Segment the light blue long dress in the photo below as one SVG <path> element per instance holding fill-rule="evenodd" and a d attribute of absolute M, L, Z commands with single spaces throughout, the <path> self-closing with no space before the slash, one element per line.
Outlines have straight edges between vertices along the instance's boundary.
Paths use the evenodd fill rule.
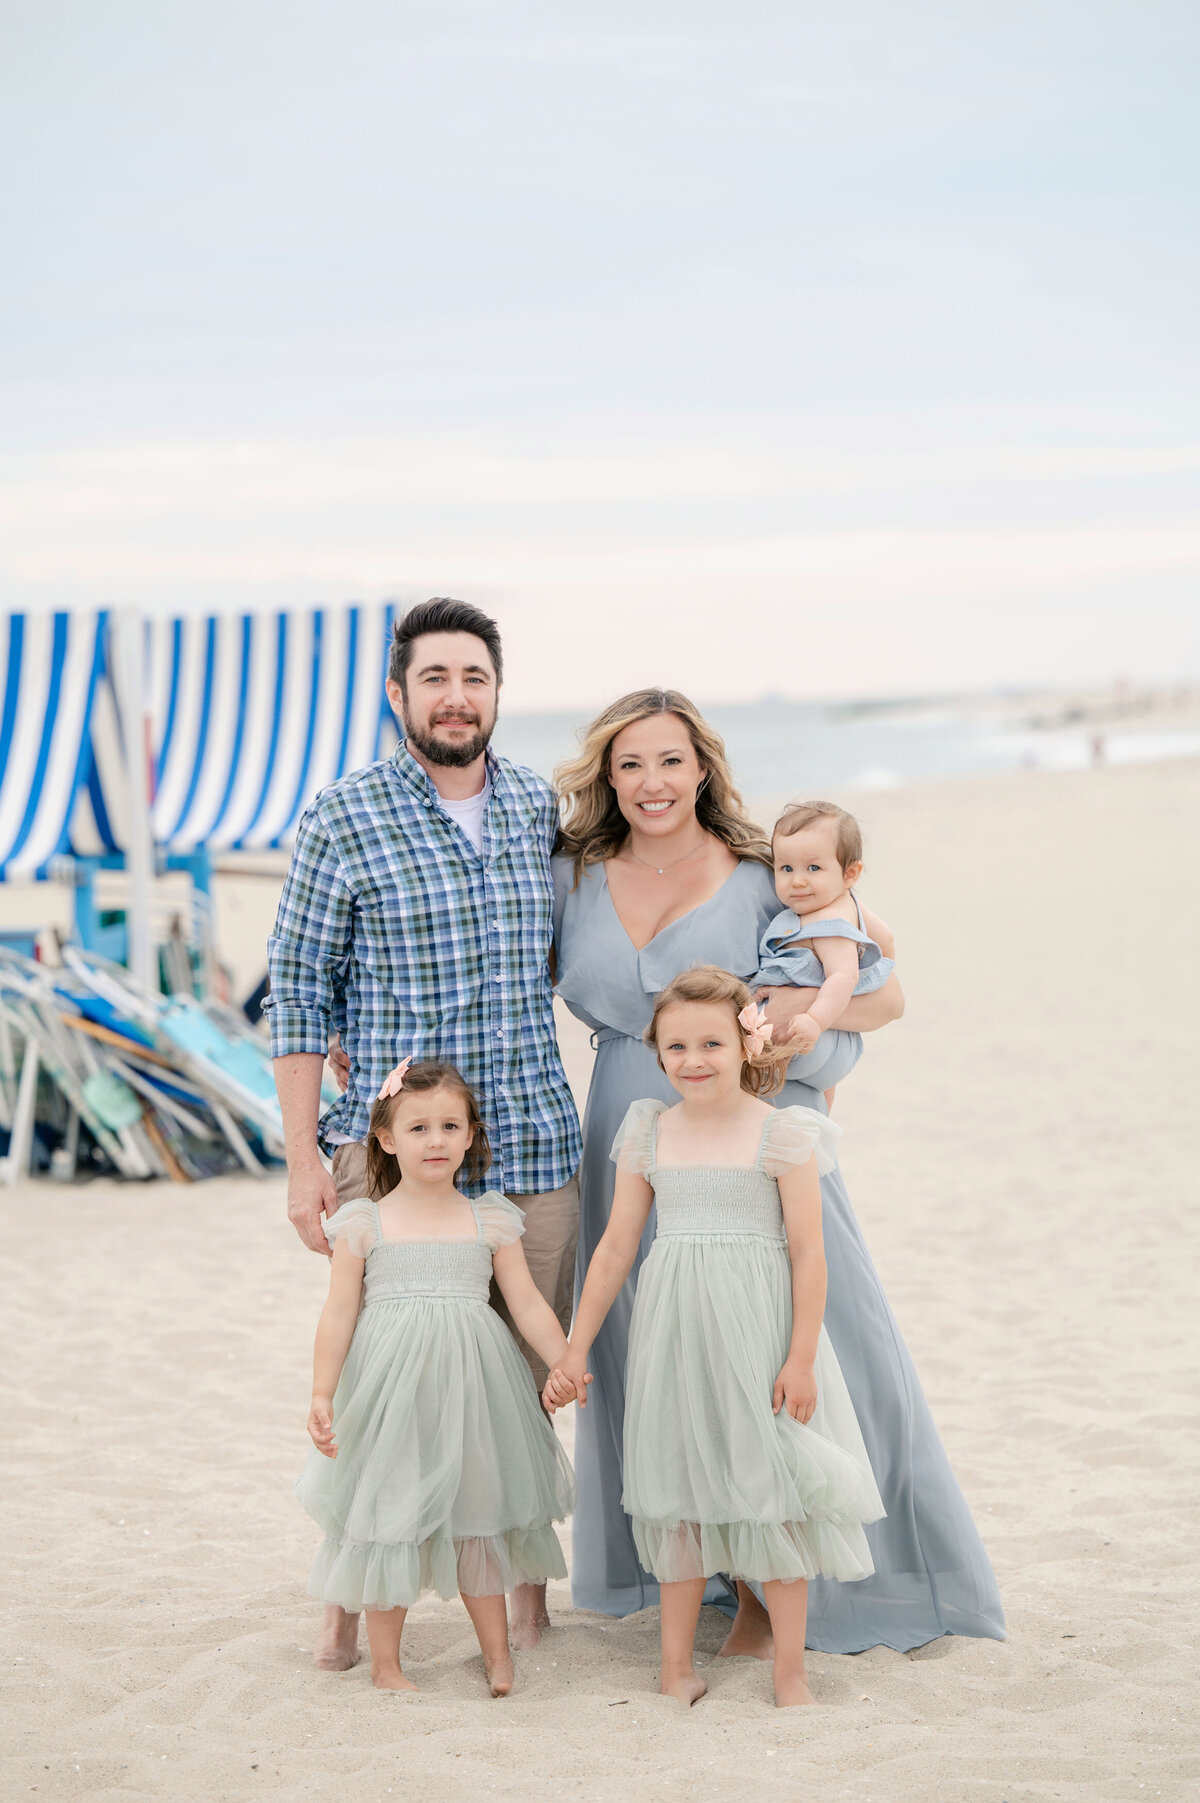
<path fill-rule="evenodd" d="M 825 1652 L 856 1652 L 880 1643 L 904 1651 L 947 1633 L 1004 1638 L 1003 1613 L 991 1566 L 936 1431 L 915 1371 L 835 1168 L 822 1178 L 824 1240 L 828 1274 L 825 1326 L 857 1415 L 887 1518 L 866 1528 L 875 1574 L 849 1585 L 818 1578 L 810 1587 L 808 1644 Z M 619 922 L 601 865 L 589 866 L 574 890 L 571 861 L 554 859 L 557 991 L 573 1013 L 591 1027 L 597 1052 L 584 1121 L 579 1269 L 582 1274 L 607 1224 L 615 1180 L 609 1150 L 631 1103 L 642 1097 L 678 1100 L 641 1036 L 651 1017 L 654 996 L 688 965 L 708 961 L 749 980 L 759 968 L 759 939 L 779 909 L 770 872 L 753 860 L 743 860 L 711 899 L 665 928 L 639 952 Z M 620 1616 L 657 1602 L 657 1584 L 639 1563 L 622 1497 L 623 1390 L 627 1345 L 638 1271 L 655 1238 L 653 1209 L 633 1271 L 592 1346 L 589 1406 L 578 1414 L 575 1462 L 579 1488 L 573 1531 L 573 1592 L 576 1605 Z M 862 1051 L 860 1035 L 829 1031 L 806 1058 L 794 1060 L 776 1104 L 827 1110 L 822 1092 L 848 1076 Z"/>

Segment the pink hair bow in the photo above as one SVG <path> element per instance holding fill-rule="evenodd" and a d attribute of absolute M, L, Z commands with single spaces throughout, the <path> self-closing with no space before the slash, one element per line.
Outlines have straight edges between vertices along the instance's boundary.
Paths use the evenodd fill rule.
<path fill-rule="evenodd" d="M 737 1016 L 739 1024 L 743 1029 L 746 1049 L 749 1056 L 754 1057 L 761 1053 L 765 1045 L 771 1042 L 773 1035 L 773 1026 L 766 1018 L 766 1008 L 764 1004 L 757 1006 L 751 1001 Z"/>
<path fill-rule="evenodd" d="M 402 1089 L 404 1077 L 412 1061 L 411 1055 L 401 1060 L 386 1077 L 378 1092 L 376 1100 L 381 1100 L 398 1094 Z"/>

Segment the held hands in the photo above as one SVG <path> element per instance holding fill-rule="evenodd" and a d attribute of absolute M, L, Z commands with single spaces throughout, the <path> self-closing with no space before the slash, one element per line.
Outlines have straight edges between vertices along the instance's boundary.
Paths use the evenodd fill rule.
<path fill-rule="evenodd" d="M 777 1415 L 782 1407 L 789 1416 L 805 1425 L 814 1413 L 817 1400 L 817 1387 L 813 1365 L 790 1357 L 785 1362 L 775 1382 L 772 1400 L 772 1410 Z"/>
<path fill-rule="evenodd" d="M 586 1356 L 569 1350 L 567 1357 L 550 1371 L 543 1393 L 543 1404 L 550 1413 L 572 1401 L 577 1401 L 580 1407 L 586 1407 L 587 1398 L 586 1388 L 593 1380 L 591 1374 L 586 1371 Z"/>
<path fill-rule="evenodd" d="M 309 1433 L 317 1450 L 330 1459 L 337 1459 L 337 1450 L 332 1421 L 332 1402 L 330 1398 L 313 1396 L 307 1424 Z"/>

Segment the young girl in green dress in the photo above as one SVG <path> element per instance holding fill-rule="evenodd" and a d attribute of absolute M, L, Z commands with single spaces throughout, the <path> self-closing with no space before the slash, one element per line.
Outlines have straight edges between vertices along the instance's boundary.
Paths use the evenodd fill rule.
<path fill-rule="evenodd" d="M 477 1633 L 492 1695 L 505 1695 L 513 1685 L 504 1592 L 566 1574 L 554 1527 L 574 1506 L 574 1480 L 517 1345 L 487 1300 L 493 1273 L 519 1331 L 550 1366 L 568 1352 L 559 1322 L 533 1283 L 522 1249 L 523 1213 L 498 1192 L 471 1202 L 454 1187 L 460 1166 L 479 1178 L 491 1159 L 474 1095 L 454 1066 L 405 1060 L 387 1078 L 371 1111 L 367 1171 L 380 1203 L 354 1199 L 337 1210 L 325 1229 L 333 1247 L 330 1291 L 317 1330 L 309 1430 L 315 1448 L 297 1484 L 297 1498 L 326 1532 L 309 1580 L 312 1593 L 351 1612 L 365 1609 L 374 1684 L 393 1691 L 416 1689 L 400 1668 L 400 1641 L 407 1609 L 422 1590 L 461 1595 Z"/>
<path fill-rule="evenodd" d="M 639 1277 L 631 1324 L 626 1381 L 623 1499 L 642 1564 L 660 1581 L 663 1692 L 692 1705 L 706 1690 L 692 1663 L 694 1636 L 707 1577 L 720 1573 L 761 1584 L 774 1635 L 774 1694 L 779 1705 L 812 1703 L 804 1663 L 808 1578 L 821 1574 L 850 1581 L 874 1570 L 863 1527 L 884 1513 L 846 1385 L 822 1325 L 825 1285 L 819 1170 L 832 1166 L 837 1129 L 813 1109 L 772 1107 L 766 1100 L 782 1083 L 787 1054 L 772 1052 L 745 983 L 712 965 L 686 970 L 659 995 L 646 1037 L 681 1102 L 670 1108 L 657 1099 L 633 1102 L 612 1149 L 618 1169 L 610 1223 L 590 1262 L 566 1358 L 552 1370 L 543 1396 L 549 1408 L 586 1398 L 589 1347 L 631 1270 L 652 1206 L 657 1208 L 656 1239 Z"/>

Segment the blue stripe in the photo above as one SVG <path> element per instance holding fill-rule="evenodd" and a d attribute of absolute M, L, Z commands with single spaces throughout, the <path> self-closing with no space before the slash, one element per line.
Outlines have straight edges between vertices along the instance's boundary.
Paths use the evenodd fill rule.
<path fill-rule="evenodd" d="M 206 753 L 211 706 L 215 661 L 216 619 L 210 616 L 207 622 L 205 650 L 205 668 L 202 706 L 190 783 L 184 800 L 174 824 L 165 835 L 168 842 L 174 839 L 187 816 L 199 784 Z"/>
<path fill-rule="evenodd" d="M 151 801 L 156 797 L 167 765 L 176 723 L 182 651 L 183 620 L 177 619 L 171 623 L 171 676 L 166 721 L 156 767 L 153 773 L 153 787 Z"/>
<path fill-rule="evenodd" d="M 312 651 L 308 731 L 299 779 L 292 802 L 279 831 L 270 842 L 272 848 L 279 847 L 300 810 L 302 800 L 306 792 L 316 734 L 318 713 L 320 666 L 324 618 L 322 610 L 316 610 L 313 620 Z"/>
<path fill-rule="evenodd" d="M 245 728 L 251 649 L 252 616 L 246 614 L 242 619 L 241 681 L 234 738 L 230 759 L 228 780 L 214 817 L 209 826 L 206 839 L 211 839 L 220 828 L 236 782 Z"/>
<path fill-rule="evenodd" d="M 277 656 L 275 676 L 275 701 L 271 735 L 261 791 L 254 813 L 237 842 L 238 847 L 243 846 L 256 825 L 263 811 L 270 788 L 278 745 L 284 686 L 288 615 L 281 613 L 277 618 Z"/>
<path fill-rule="evenodd" d="M 57 612 L 54 617 L 53 648 L 49 685 L 39 753 L 21 826 L 7 855 L 10 860 L 18 856 L 28 837 L 37 814 L 52 744 L 67 647 L 69 615 Z"/>
<path fill-rule="evenodd" d="M 7 677 L 2 719 L 0 719 L 0 773 L 7 769 L 9 753 L 18 704 L 25 624 L 25 617 L 19 614 L 10 616 Z"/>
<path fill-rule="evenodd" d="M 105 650 L 108 616 L 105 610 L 95 616 L 95 635 L 93 643 L 92 669 L 80 725 L 79 751 L 59 836 L 51 857 L 69 848 L 69 837 L 75 799 L 82 782 L 85 767 L 94 769 L 94 757 L 90 733 L 95 696 L 106 670 Z M 50 865 L 48 860 L 38 868 L 37 877 L 44 878 Z M 101 823 L 97 815 L 97 827 Z"/>
<path fill-rule="evenodd" d="M 343 727 L 334 774 L 335 779 L 347 774 L 346 764 L 351 727 L 355 686 L 355 663 L 357 651 L 360 608 L 352 607 L 349 611 L 349 627 L 347 653 L 347 670 L 344 709 Z"/>

